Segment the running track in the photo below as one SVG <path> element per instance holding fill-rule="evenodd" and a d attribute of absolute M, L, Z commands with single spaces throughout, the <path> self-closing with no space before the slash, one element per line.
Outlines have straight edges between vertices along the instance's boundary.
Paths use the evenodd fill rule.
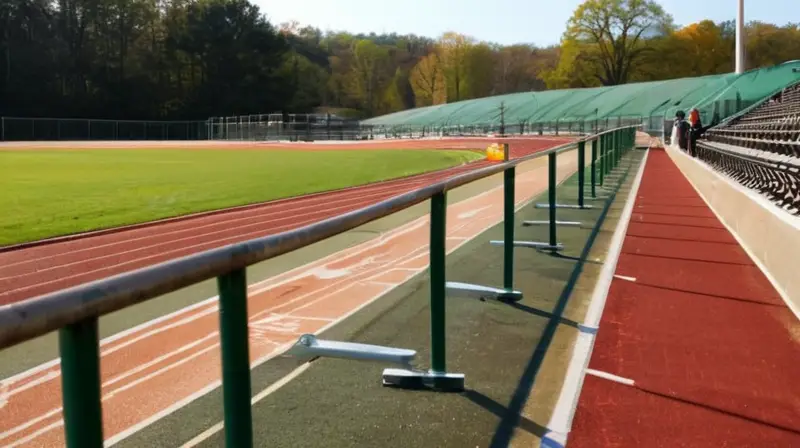
<path fill-rule="evenodd" d="M 249 295 L 251 344 L 251 360 L 255 366 L 283 352 L 302 333 L 319 333 L 427 268 L 427 217 L 423 217 L 373 239 L 318 261 L 251 286 Z M 218 308 L 215 297 L 101 341 L 104 419 L 106 436 L 112 443 L 122 439 L 219 386 Z M 60 272 L 70 274 L 41 286 L 32 282 L 26 292 L 51 290 L 138 266 L 157 262 L 173 239 L 163 237 L 164 228 L 192 242 L 205 235 L 198 222 L 188 220 L 4 253 L 0 259 L 4 270 L 29 266 L 27 272 Z M 54 360 L 0 382 L 0 443 L 9 446 L 51 446 L 63 444 L 58 360 Z M 265 205 L 269 211 L 252 220 L 270 223 L 254 231 L 269 234 L 325 218 L 316 213 L 338 199 L 346 209 L 325 209 L 330 216 L 386 198 L 477 166 L 473 164 L 443 172 L 362 188 Z M 453 250 L 502 219 L 502 186 L 448 207 L 448 252 Z M 534 170 L 518 175 L 517 204 L 543 191 L 546 185 L 546 168 L 543 158 Z M 577 168 L 574 157 L 559 158 L 559 178 L 563 178 Z M 145 241 L 155 246 L 142 252 L 152 257 L 120 265 L 145 246 Z M 214 235 L 227 235 L 233 223 L 225 220 Z M 217 239 L 190 249 L 195 251 L 225 243 Z M 111 258 L 92 264 L 113 246 L 117 252 Z M 276 214 L 295 216 L 278 228 Z M 9 267 L 7 262 L 20 254 L 28 255 Z M 85 242 L 100 242 L 108 247 L 98 250 Z M 78 262 L 71 258 L 74 253 L 85 254 L 85 261 Z M 186 249 L 177 245 L 171 256 L 184 253 Z M 217 226 L 203 216 L 202 225 Z M 79 274 L 93 265 L 92 275 Z M 230 218 L 230 212 L 210 218 Z M 309 216 L 297 221 L 304 210 Z M 67 249 L 48 253 L 55 247 Z M 127 237 L 122 241 L 114 241 L 121 235 Z M 28 296 L 19 292 L 17 300 Z M 365 194 L 375 195 L 365 201 Z M 253 212 L 256 208 L 235 213 Z M 233 219 L 246 219 L 239 214 Z"/>
<path fill-rule="evenodd" d="M 151 226 L 139 227 L 0 253 L 0 305 L 12 303 L 69 287 L 218 247 L 293 229 L 358 209 L 471 170 L 486 166 L 489 162 L 481 161 L 436 172 L 354 188 L 299 197 L 229 210 L 219 213 L 204 214 Z M 487 143 L 491 140 L 473 139 L 456 140 L 392 142 L 378 142 L 381 147 L 409 148 L 415 145 L 421 148 L 474 148 Z M 512 149 L 512 157 L 518 157 L 565 142 L 571 139 L 544 138 L 540 139 L 508 139 Z M 367 148 L 366 144 L 353 146 L 336 144 L 316 146 L 342 149 Z M 292 148 L 300 150 L 315 144 L 306 144 Z M 279 145 L 264 144 L 264 149 Z"/>
<path fill-rule="evenodd" d="M 800 447 L 800 323 L 755 264 L 716 217 L 663 149 L 651 149 L 604 311 L 577 408 L 568 447 Z"/>

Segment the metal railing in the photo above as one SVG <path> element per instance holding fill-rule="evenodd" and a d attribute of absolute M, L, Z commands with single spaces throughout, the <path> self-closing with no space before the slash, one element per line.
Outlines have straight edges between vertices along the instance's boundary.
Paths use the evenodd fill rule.
<path fill-rule="evenodd" d="M 213 117 L 208 120 L 208 139 L 215 140 L 266 141 L 313 141 L 360 140 L 369 138 L 369 128 L 362 127 L 357 119 L 347 119 L 328 114 L 286 114 L 277 113 L 227 117 Z"/>
<path fill-rule="evenodd" d="M 92 119 L 36 118 L 14 117 L 0 117 L 0 141 L 141 141 L 188 140 L 208 140 L 208 126 L 206 121 L 147 121 Z"/>
<path fill-rule="evenodd" d="M 211 278 L 216 277 L 219 293 L 220 340 L 222 360 L 222 385 L 226 446 L 245 447 L 252 446 L 251 384 L 249 354 L 246 267 L 301 248 L 431 199 L 429 258 L 431 318 L 431 371 L 422 373 L 423 380 L 430 380 L 434 388 L 454 389 L 463 388 L 463 375 L 447 373 L 445 346 L 445 297 L 448 290 L 459 290 L 501 300 L 520 300 L 522 294 L 514 289 L 514 246 L 521 246 L 558 251 L 556 208 L 588 208 L 586 194 L 596 197 L 595 187 L 608 181 L 608 176 L 619 164 L 623 154 L 634 147 L 636 125 L 583 137 L 577 141 L 521 158 L 502 162 L 419 189 L 352 212 L 289 231 L 215 249 L 16 303 L 0 307 L 0 350 L 58 330 L 61 366 L 63 414 L 67 447 L 103 447 L 98 324 L 99 317 Z M 504 177 L 504 260 L 502 288 L 446 282 L 445 255 L 447 191 L 502 172 Z M 522 163 L 546 156 L 548 160 L 549 218 L 549 242 L 514 241 L 515 168 Z M 364 352 L 364 345 L 348 343 L 321 343 L 307 334 L 295 345 L 315 350 L 316 354 L 362 359 L 406 361 L 416 353 L 407 349 L 373 355 Z M 578 204 L 556 204 L 556 162 L 558 154 L 572 149 L 578 144 Z M 590 162 L 586 163 L 586 143 L 591 143 Z M 384 374 L 384 382 L 393 375 L 389 368 Z M 591 172 L 588 186 L 585 174 L 587 168 Z"/>

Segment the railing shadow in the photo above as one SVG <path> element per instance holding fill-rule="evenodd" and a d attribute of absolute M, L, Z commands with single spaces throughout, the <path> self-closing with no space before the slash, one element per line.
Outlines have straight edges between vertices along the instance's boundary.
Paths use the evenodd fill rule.
<path fill-rule="evenodd" d="M 537 435 L 543 436 L 542 430 L 547 430 L 541 425 L 523 418 L 522 412 L 532 390 L 535 380 L 559 325 L 563 323 L 577 327 L 578 323 L 564 318 L 563 314 L 569 299 L 583 269 L 584 264 L 589 262 L 588 256 L 604 222 L 610 208 L 620 190 L 618 189 L 612 192 L 610 197 L 606 200 L 599 216 L 581 252 L 579 257 L 563 257 L 575 260 L 575 265 L 560 295 L 552 312 L 548 313 L 531 307 L 517 304 L 518 309 L 548 318 L 549 320 L 521 376 L 507 408 L 490 403 L 485 400 L 474 400 L 475 395 L 469 398 L 489 411 L 494 413 L 502 408 L 501 420 L 489 445 L 492 448 L 504 448 L 509 445 L 515 428 L 521 427 Z M 633 164 L 630 162 L 622 180 L 618 185 L 622 186 L 629 175 Z"/>

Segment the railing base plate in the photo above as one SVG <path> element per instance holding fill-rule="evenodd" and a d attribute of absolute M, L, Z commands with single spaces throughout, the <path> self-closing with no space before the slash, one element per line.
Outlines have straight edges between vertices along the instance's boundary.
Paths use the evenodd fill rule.
<path fill-rule="evenodd" d="M 583 205 L 583 206 L 576 204 L 555 204 L 555 208 L 570 209 L 591 209 L 594 207 L 591 205 Z M 541 204 L 535 204 L 535 208 L 540 209 L 547 209 L 551 208 L 549 204 L 539 203 Z"/>
<path fill-rule="evenodd" d="M 426 371 L 418 371 L 406 369 L 389 368 L 383 371 L 383 386 L 407 389 L 431 389 L 436 391 L 449 392 L 460 392 L 464 391 L 465 385 L 465 375 L 460 373 L 449 373 Z"/>
<path fill-rule="evenodd" d="M 523 297 L 522 293 L 519 291 L 493 287 L 457 282 L 446 282 L 446 290 L 448 296 L 457 295 L 462 297 L 475 298 L 482 300 L 491 299 L 503 302 L 519 302 Z"/>
<path fill-rule="evenodd" d="M 558 243 L 555 245 L 551 245 L 550 243 L 546 242 L 520 241 L 514 241 L 513 244 L 516 247 L 522 247 L 539 249 L 546 250 L 552 250 L 559 251 L 564 249 L 563 243 Z M 500 240 L 494 240 L 489 243 L 495 245 L 504 245 L 504 241 Z"/>
<path fill-rule="evenodd" d="M 522 224 L 524 226 L 530 226 L 549 225 L 551 221 L 545 220 L 541 221 L 523 221 Z M 582 225 L 582 222 L 572 221 L 555 221 L 555 224 L 559 226 L 569 226 L 578 227 Z"/>

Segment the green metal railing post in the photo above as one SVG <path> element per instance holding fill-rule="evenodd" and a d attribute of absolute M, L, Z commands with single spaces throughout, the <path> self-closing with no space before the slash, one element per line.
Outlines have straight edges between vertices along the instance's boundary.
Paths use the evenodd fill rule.
<path fill-rule="evenodd" d="M 635 149 L 636 141 L 636 130 L 637 129 L 634 128 L 630 129 L 630 142 L 629 149 Z"/>
<path fill-rule="evenodd" d="M 446 203 L 446 193 L 439 193 L 432 196 L 431 201 L 430 242 L 429 247 L 431 296 L 430 300 L 431 326 L 431 370 L 435 372 L 446 372 L 445 315 L 445 296 L 446 292 L 445 279 Z"/>
<path fill-rule="evenodd" d="M 602 186 L 604 185 L 604 181 L 606 166 L 606 155 L 608 138 L 606 134 L 600 136 L 600 152 L 599 177 L 599 185 Z"/>
<path fill-rule="evenodd" d="M 593 198 L 596 198 L 596 165 L 597 153 L 598 139 L 596 138 L 592 140 L 591 153 L 591 171 L 590 175 L 591 187 L 591 194 Z"/>
<path fill-rule="evenodd" d="M 578 145 L 578 181 L 579 185 L 578 194 L 578 206 L 582 208 L 584 207 L 584 199 L 585 177 L 585 141 L 580 141 Z"/>
<path fill-rule="evenodd" d="M 617 167 L 618 157 L 620 150 L 620 131 L 618 130 L 614 132 L 614 145 L 613 160 L 612 169 L 616 169 Z"/>
<path fill-rule="evenodd" d="M 611 135 L 611 145 L 610 160 L 609 173 L 616 168 L 616 156 L 618 149 L 618 131 L 613 131 Z"/>
<path fill-rule="evenodd" d="M 549 243 L 551 247 L 555 247 L 557 245 L 556 224 L 556 152 L 548 154 L 548 189 L 549 211 Z"/>
<path fill-rule="evenodd" d="M 515 221 L 514 217 L 515 195 L 515 168 L 511 167 L 504 172 L 504 288 L 510 291 L 513 287 L 514 253 L 514 227 Z"/>
<path fill-rule="evenodd" d="M 64 327 L 59 330 L 59 346 L 61 361 L 61 372 L 63 403 L 63 411 L 66 445 L 71 448 L 99 448 L 103 446 L 103 438 L 98 329 L 98 319 L 94 317 Z"/>
<path fill-rule="evenodd" d="M 249 351 L 246 271 L 242 268 L 218 277 L 220 332 L 224 413 L 225 442 L 227 447 L 253 447 L 253 440 L 251 406 L 251 385 Z"/>

